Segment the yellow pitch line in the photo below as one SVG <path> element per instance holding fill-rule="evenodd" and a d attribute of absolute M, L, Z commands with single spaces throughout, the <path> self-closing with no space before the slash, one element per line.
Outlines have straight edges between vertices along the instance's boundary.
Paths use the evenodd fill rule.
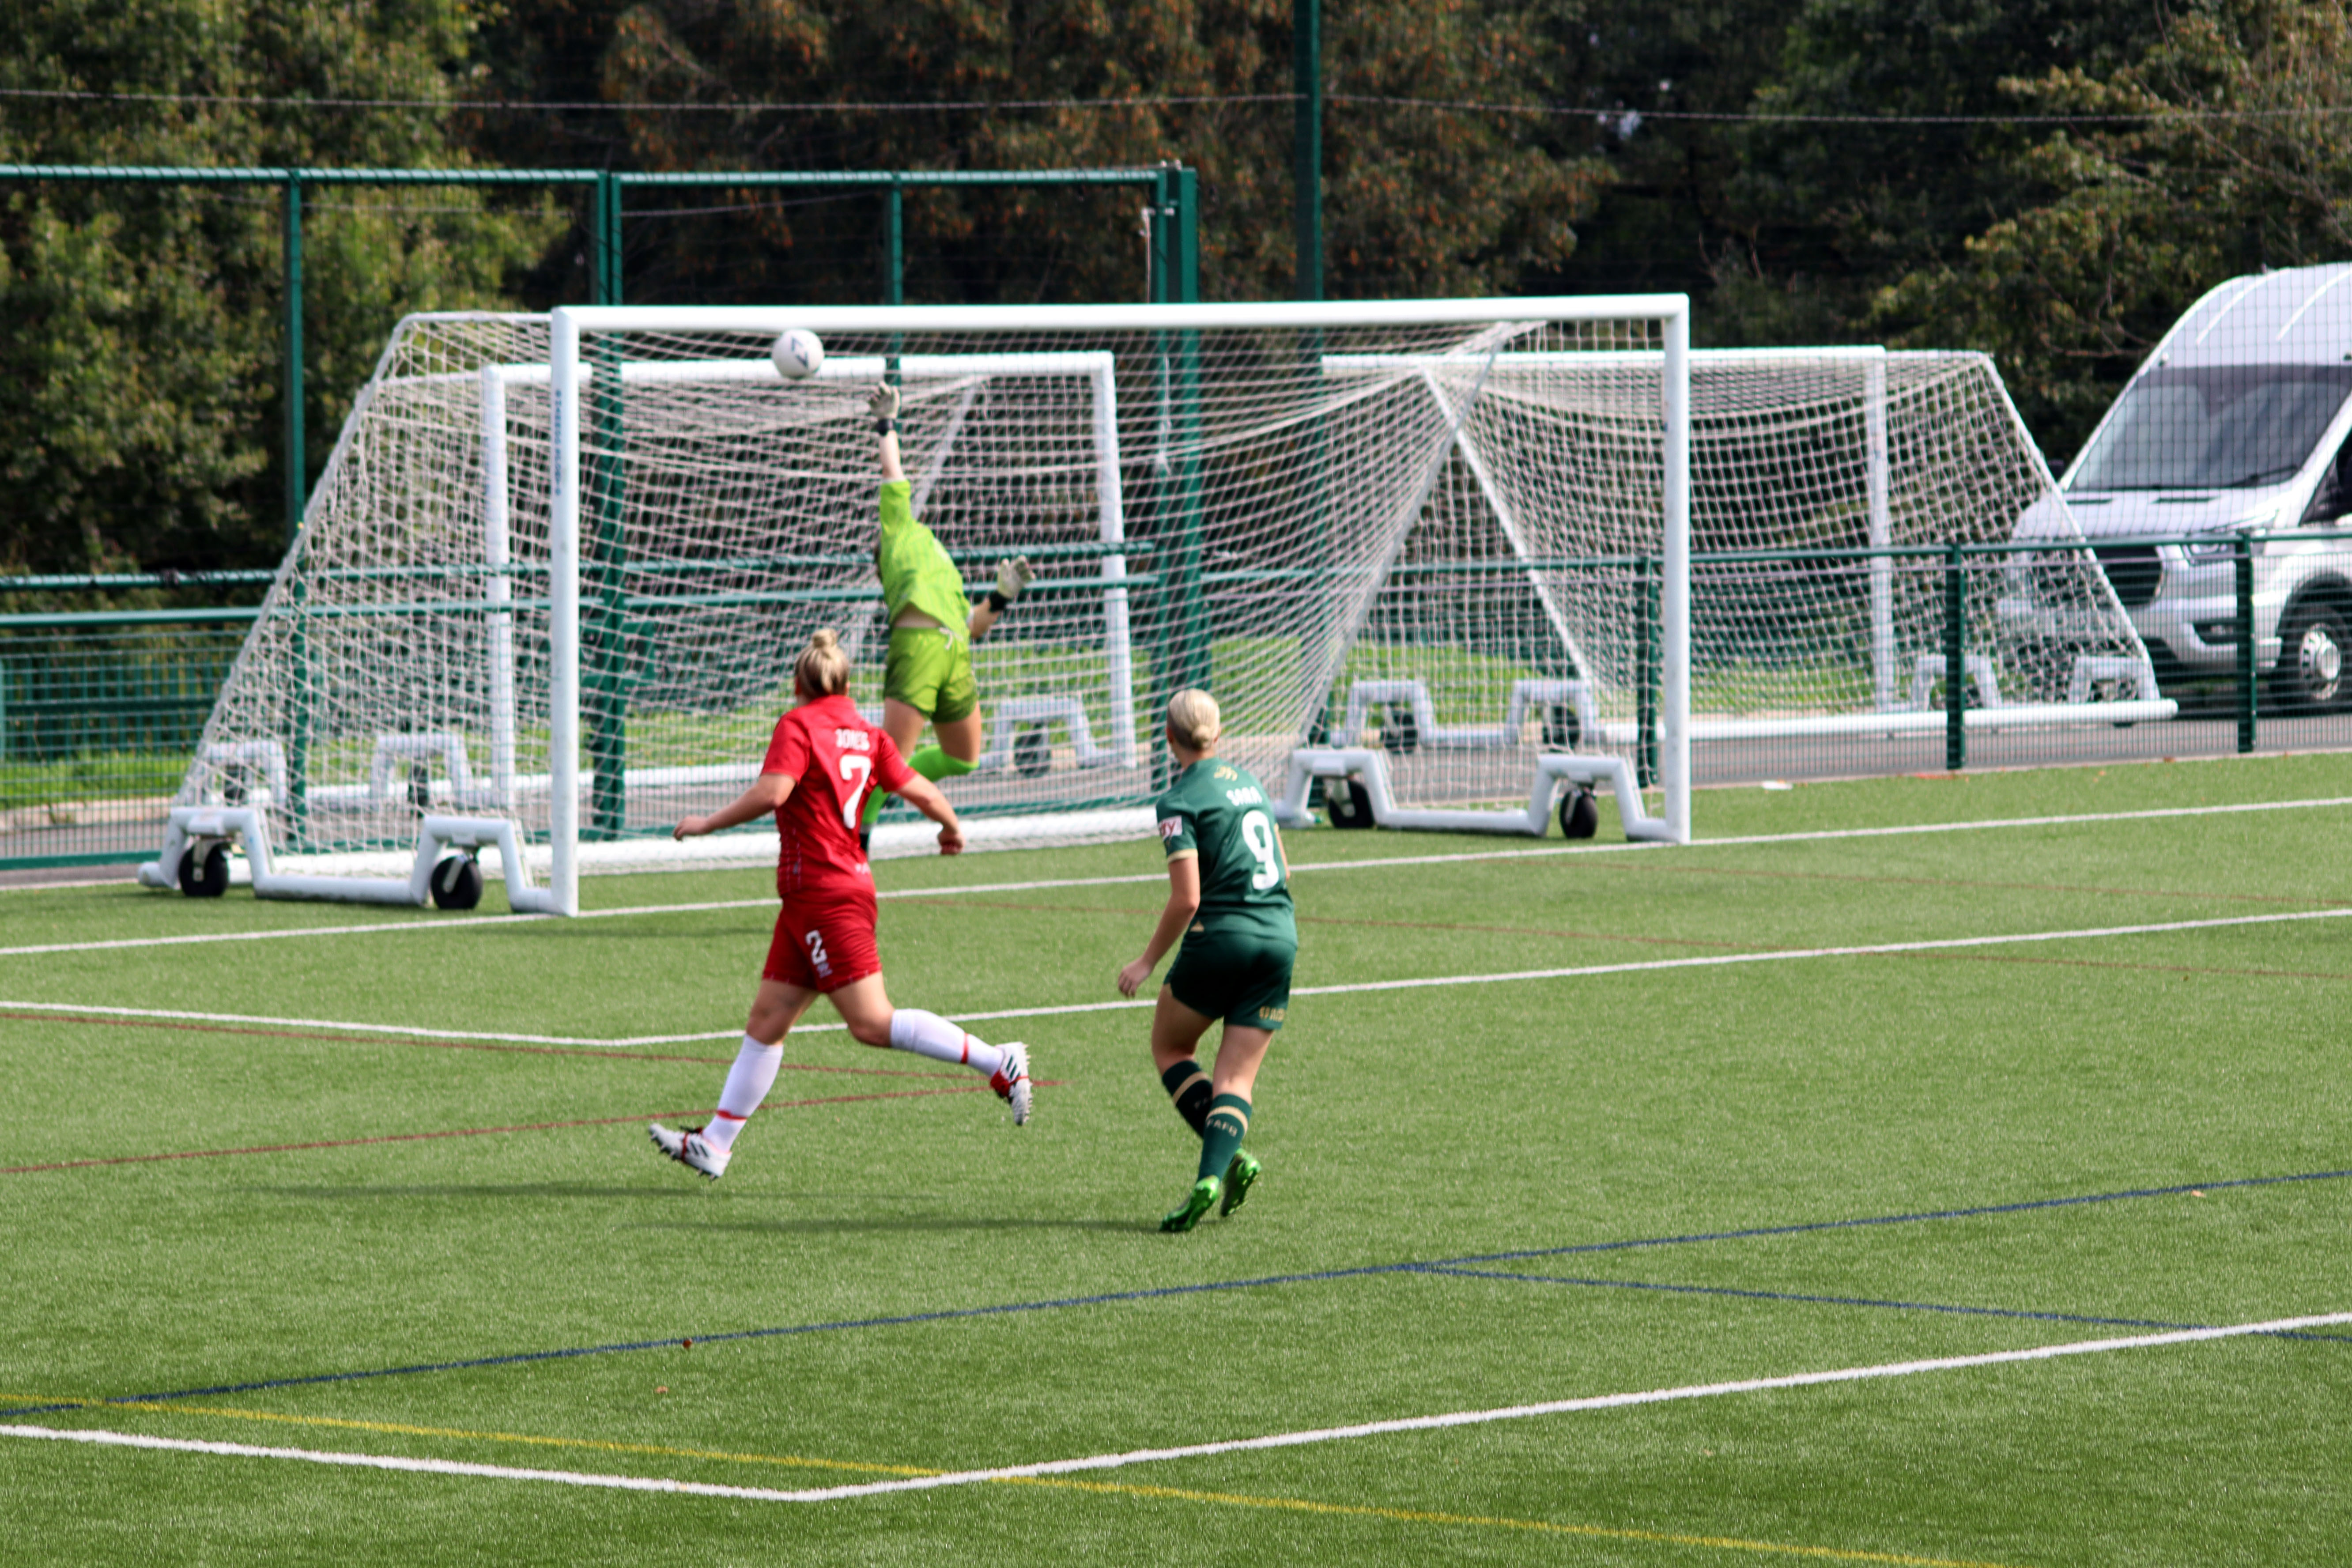
<path fill-rule="evenodd" d="M 1888 1565 L 1897 1568 L 2005 1568 L 1994 1563 L 1831 1547 L 1555 1522 L 1503 1516 L 1479 1516 L 1130 1484 L 1032 1477 L 1003 1479 L 1003 1484 L 1333 1516 L 1373 1518 L 1405 1522 L 1477 1527 Z M 7 1395 L 31 1402 L 203 1415 L 367 1432 L 764 1465 L 918 1476 L 940 1474 L 937 1469 L 861 1462 L 744 1453 L 295 1415 L 225 1406 L 150 1402 L 118 1402 L 80 1398 Z"/>
<path fill-rule="evenodd" d="M 1129 1484 L 1076 1481 L 1052 1478 L 1003 1478 L 998 1484 L 1041 1486 L 1318 1514 L 1367 1517 L 1410 1522 L 1486 1527 L 1652 1543 L 1685 1545 L 1847 1562 L 1897 1565 L 1901 1568 L 2001 1568 L 2005 1565 L 1970 1560 L 1953 1560 L 1832 1547 L 1764 1542 L 1741 1538 L 1698 1536 L 1630 1529 L 1562 1523 L 1503 1516 L 1477 1516 L 1360 1505 L 1336 1504 L 1300 1499 L 1271 1498 Z"/>

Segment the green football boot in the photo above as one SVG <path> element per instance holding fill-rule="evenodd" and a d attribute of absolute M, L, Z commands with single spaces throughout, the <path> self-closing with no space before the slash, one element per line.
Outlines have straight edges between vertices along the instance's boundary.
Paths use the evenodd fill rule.
<path fill-rule="evenodd" d="M 1160 1228 L 1164 1233 L 1187 1232 L 1193 1228 L 1201 1217 L 1218 1203 L 1223 1190 L 1223 1184 L 1218 1176 L 1202 1177 L 1194 1184 L 1182 1205 L 1163 1217 Z"/>
<path fill-rule="evenodd" d="M 1223 1177 L 1223 1191 L 1220 1211 L 1221 1215 L 1229 1216 L 1243 1206 L 1262 1169 L 1261 1162 L 1244 1152 L 1236 1152 L 1229 1163 Z"/>

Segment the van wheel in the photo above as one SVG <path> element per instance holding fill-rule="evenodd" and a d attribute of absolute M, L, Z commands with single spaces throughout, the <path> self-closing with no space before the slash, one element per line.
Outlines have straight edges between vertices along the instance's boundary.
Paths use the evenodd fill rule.
<path fill-rule="evenodd" d="M 2296 607 L 2285 628 L 2275 681 L 2282 707 L 2291 711 L 2325 712 L 2342 710 L 2352 689 L 2352 670 L 2346 669 L 2347 654 L 2352 654 L 2352 632 L 2341 609 L 2326 602 L 2307 602 Z"/>

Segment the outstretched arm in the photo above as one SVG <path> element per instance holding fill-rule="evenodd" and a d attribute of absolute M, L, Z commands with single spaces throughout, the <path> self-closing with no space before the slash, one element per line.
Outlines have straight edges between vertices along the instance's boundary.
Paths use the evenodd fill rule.
<path fill-rule="evenodd" d="M 1185 852 L 1168 863 L 1171 894 L 1143 953 L 1121 970 L 1116 984 L 1123 995 L 1133 996 L 1193 920 L 1200 903 L 1200 872 L 1198 856 Z"/>
<path fill-rule="evenodd" d="M 941 855 L 955 855 L 965 847 L 958 820 L 950 804 L 934 783 L 919 774 L 914 774 L 896 791 L 900 798 L 929 819 L 940 825 L 939 843 Z"/>
<path fill-rule="evenodd" d="M 879 461 L 882 483 L 902 482 L 905 479 L 898 439 L 895 428 L 895 422 L 900 407 L 900 394 L 896 386 L 886 382 L 878 384 L 869 397 L 868 405 L 879 438 Z"/>
<path fill-rule="evenodd" d="M 1018 555 L 1000 561 L 995 585 L 980 604 L 973 605 L 968 624 L 968 637 L 974 643 L 982 637 L 1013 600 L 1017 599 L 1034 578 L 1034 569 L 1025 556 Z"/>
<path fill-rule="evenodd" d="M 773 813 L 788 800 L 797 783 L 795 775 L 782 773 L 761 773 L 737 801 L 709 816 L 686 817 L 673 830 L 674 841 L 706 835 L 747 823 Z"/>

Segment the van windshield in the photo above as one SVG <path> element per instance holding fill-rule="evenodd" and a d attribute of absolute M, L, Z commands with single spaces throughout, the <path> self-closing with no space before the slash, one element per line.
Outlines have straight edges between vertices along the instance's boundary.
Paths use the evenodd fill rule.
<path fill-rule="evenodd" d="M 2352 365 L 2267 364 L 2157 369 L 2128 389 L 2112 419 L 2085 456 L 2068 489 L 2084 491 L 2232 488 L 2278 482 L 2296 473 L 2352 387 Z"/>

